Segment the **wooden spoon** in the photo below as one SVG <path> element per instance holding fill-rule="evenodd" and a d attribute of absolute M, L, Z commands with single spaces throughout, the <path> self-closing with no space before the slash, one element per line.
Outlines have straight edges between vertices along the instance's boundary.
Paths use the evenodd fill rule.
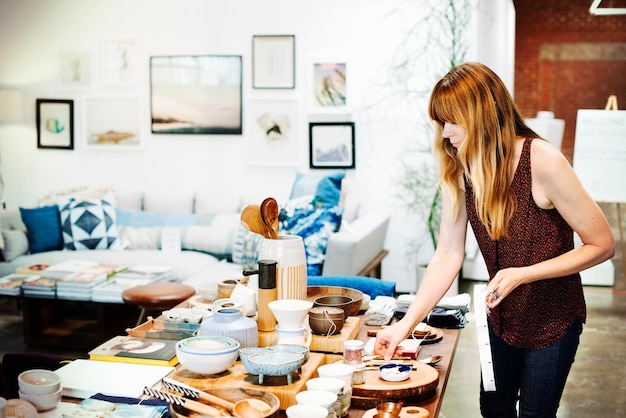
<path fill-rule="evenodd" d="M 261 204 L 260 209 L 261 218 L 263 222 L 268 228 L 270 232 L 270 239 L 278 239 L 278 224 L 279 208 L 277 202 L 274 198 L 270 197 L 264 200 Z"/>
<path fill-rule="evenodd" d="M 261 217 L 260 209 L 259 205 L 252 204 L 245 207 L 242 211 L 240 218 L 242 223 L 246 228 L 252 232 L 259 234 L 267 238 L 271 238 L 268 228 L 263 221 Z"/>

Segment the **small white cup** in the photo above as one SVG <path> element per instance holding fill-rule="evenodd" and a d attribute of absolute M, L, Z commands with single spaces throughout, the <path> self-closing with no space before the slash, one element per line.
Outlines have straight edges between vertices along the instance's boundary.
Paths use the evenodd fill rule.
<path fill-rule="evenodd" d="M 341 379 L 344 383 L 344 387 L 338 398 L 341 402 L 341 413 L 337 413 L 338 416 L 347 416 L 351 402 L 352 390 L 352 379 L 355 368 L 350 365 L 342 363 L 333 363 L 320 366 L 317 370 L 319 377 L 329 377 Z"/>
<path fill-rule="evenodd" d="M 321 406 L 315 405 L 311 405 L 297 404 L 291 406 L 287 408 L 286 413 L 288 418 L 326 418 L 328 413 L 327 409 Z"/>

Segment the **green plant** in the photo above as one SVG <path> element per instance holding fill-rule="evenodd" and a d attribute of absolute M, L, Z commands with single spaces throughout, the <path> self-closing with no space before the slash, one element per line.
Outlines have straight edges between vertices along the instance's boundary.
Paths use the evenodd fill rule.
<path fill-rule="evenodd" d="M 396 196 L 409 214 L 415 215 L 426 230 L 426 234 L 419 234 L 409 240 L 408 252 L 415 257 L 425 240 L 425 235 L 434 250 L 437 246 L 439 229 L 441 218 L 441 191 L 438 185 L 438 172 L 432 157 L 433 128 L 425 110 L 432 85 L 453 67 L 465 61 L 469 44 L 468 33 L 476 0 L 450 0 L 444 2 L 413 1 L 409 2 L 409 8 L 395 11 L 406 14 L 412 11 L 417 14 L 406 34 L 402 47 L 398 50 L 392 71 L 394 83 L 400 86 L 401 96 L 407 101 L 407 105 L 413 107 L 417 106 L 415 125 L 416 136 L 403 151 L 401 158 L 401 171 L 397 182 L 398 188 Z"/>

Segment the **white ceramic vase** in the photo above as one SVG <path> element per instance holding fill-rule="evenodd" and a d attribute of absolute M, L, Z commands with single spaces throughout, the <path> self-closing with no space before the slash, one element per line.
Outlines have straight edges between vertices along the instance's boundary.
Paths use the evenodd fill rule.
<path fill-rule="evenodd" d="M 273 260 L 277 261 L 276 279 L 277 293 L 278 299 L 306 299 L 307 295 L 307 270 L 306 257 L 303 240 L 300 236 L 294 235 L 280 235 L 278 240 L 269 239 L 265 239 L 261 242 L 258 254 L 258 260 Z"/>

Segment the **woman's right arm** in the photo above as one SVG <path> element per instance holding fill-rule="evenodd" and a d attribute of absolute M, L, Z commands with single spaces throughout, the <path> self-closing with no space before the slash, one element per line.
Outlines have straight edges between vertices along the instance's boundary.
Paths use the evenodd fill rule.
<path fill-rule="evenodd" d="M 464 193 L 462 192 L 459 200 L 460 210 L 457 219 L 453 220 L 449 214 L 450 199 L 446 194 L 442 194 L 442 217 L 437 248 L 433 257 L 429 263 L 422 282 L 414 299 L 403 318 L 392 325 L 381 330 L 377 334 L 374 352 L 388 360 L 396 353 L 399 343 L 411 333 L 416 325 L 424 319 L 442 298 L 450 287 L 461 268 L 465 253 L 465 241 L 467 229 L 467 216 Z"/>

